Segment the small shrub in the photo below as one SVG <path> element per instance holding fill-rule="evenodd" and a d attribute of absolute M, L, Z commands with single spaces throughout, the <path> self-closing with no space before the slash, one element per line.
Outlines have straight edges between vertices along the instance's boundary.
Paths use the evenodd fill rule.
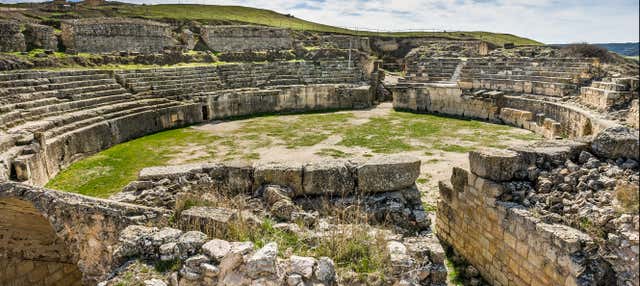
<path fill-rule="evenodd" d="M 638 185 L 627 183 L 629 182 L 621 182 L 616 185 L 615 190 L 615 197 L 618 203 L 619 208 L 619 212 L 626 213 L 638 213 L 640 209 L 640 189 Z"/>

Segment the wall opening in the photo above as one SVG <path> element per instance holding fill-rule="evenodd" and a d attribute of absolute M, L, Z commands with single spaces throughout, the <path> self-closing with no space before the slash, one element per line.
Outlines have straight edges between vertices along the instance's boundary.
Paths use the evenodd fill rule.
<path fill-rule="evenodd" d="M 0 198 L 0 285 L 26 286 L 39 285 L 49 286 L 76 285 L 82 285 L 82 275 L 72 257 L 69 250 L 63 240 L 57 236 L 48 220 L 29 202 L 11 198 Z"/>

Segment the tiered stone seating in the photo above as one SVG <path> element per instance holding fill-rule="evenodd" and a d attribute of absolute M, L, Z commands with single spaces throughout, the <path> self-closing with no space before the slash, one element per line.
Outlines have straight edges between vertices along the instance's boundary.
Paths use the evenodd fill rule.
<path fill-rule="evenodd" d="M 582 87 L 579 99 L 581 103 L 589 107 L 602 111 L 608 111 L 621 108 L 626 106 L 634 99 L 638 99 L 638 78 L 615 78 L 604 81 L 594 81 L 590 86 Z"/>
<path fill-rule="evenodd" d="M 117 83 L 109 73 L 102 71 L 62 71 L 60 72 L 29 72 L 0 74 L 0 128 L 5 129 L 13 128 L 25 123 L 38 121 L 50 117 L 66 114 L 85 109 L 127 101 L 132 96 L 122 86 Z"/>
<path fill-rule="evenodd" d="M 455 73 L 456 69 L 461 62 L 461 60 L 457 58 L 429 58 L 425 59 L 417 60 L 407 63 L 405 80 L 410 81 L 424 81 L 428 82 L 449 81 Z"/>
<path fill-rule="evenodd" d="M 592 68 L 590 60 L 566 59 L 540 59 L 518 58 L 475 58 L 467 60 L 459 81 L 460 86 L 465 89 L 488 89 L 556 97 L 575 95 L 579 92 L 578 85 L 582 80 L 590 78 L 590 73 Z"/>
<path fill-rule="evenodd" d="M 0 127 L 7 135 L 43 132 L 48 141 L 55 141 L 57 137 L 72 131 L 111 119 L 151 110 L 179 105 L 182 103 L 162 98 L 152 98 L 148 99 L 135 97 L 116 81 L 112 74 L 106 71 L 89 70 L 87 71 L 30 72 L 0 74 Z"/>
<path fill-rule="evenodd" d="M 215 66 L 175 68 L 169 69 L 148 69 L 117 72 L 116 76 L 121 83 L 132 91 L 150 95 L 156 97 L 161 97 L 174 99 L 193 96 L 195 94 L 223 89 L 230 89 L 285 85 L 335 83 L 355 83 L 361 80 L 360 70 L 354 67 L 349 70 L 347 61 L 322 61 L 318 62 L 280 62 L 257 64 L 239 64 Z"/>

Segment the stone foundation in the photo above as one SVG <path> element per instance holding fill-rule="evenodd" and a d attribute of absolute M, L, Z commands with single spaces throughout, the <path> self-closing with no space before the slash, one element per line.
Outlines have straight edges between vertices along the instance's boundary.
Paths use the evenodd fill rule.
<path fill-rule="evenodd" d="M 177 43 L 171 36 L 170 25 L 157 22 L 133 19 L 113 18 L 104 18 L 102 19 L 92 19 L 74 20 L 62 22 L 61 26 L 62 32 L 62 41 L 67 49 L 79 52 L 96 53 L 108 53 L 120 51 L 148 53 L 161 52 L 165 49 L 174 47 Z"/>
<path fill-rule="evenodd" d="M 614 285 L 637 285 L 632 277 L 637 276 L 637 257 L 627 247 L 638 247 L 637 229 L 624 230 L 622 235 L 609 233 L 605 247 L 599 240 L 584 232 L 564 224 L 549 222 L 549 218 L 542 218 L 523 205 L 506 199 L 518 196 L 523 199 L 513 188 L 536 180 L 538 171 L 568 161 L 577 161 L 577 155 L 590 148 L 586 143 L 564 142 L 548 143 L 520 148 L 516 150 L 474 151 L 469 154 L 470 171 L 459 168 L 454 168 L 451 180 L 440 182 L 439 187 L 441 197 L 437 209 L 436 230 L 439 237 L 478 269 L 484 278 L 494 285 Z M 614 140 L 609 143 L 620 146 L 638 143 L 636 138 L 636 143 L 626 143 Z M 626 240 L 625 246 L 614 243 L 621 239 Z M 600 148 L 594 143 L 592 148 Z"/>

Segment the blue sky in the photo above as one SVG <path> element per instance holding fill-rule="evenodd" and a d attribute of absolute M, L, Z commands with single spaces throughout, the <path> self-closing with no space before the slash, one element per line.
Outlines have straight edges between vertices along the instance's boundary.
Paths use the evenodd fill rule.
<path fill-rule="evenodd" d="M 532 38 L 547 43 L 592 42 L 636 42 L 639 38 L 639 0 L 584 1 L 574 0 L 445 0 L 354 0 L 350 1 L 332 0 L 314 0 L 308 1 L 284 0 L 119 0 L 124 2 L 153 4 L 166 3 L 187 3 L 237 5 L 256 7 L 274 10 L 308 20 L 321 23 L 340 26 L 387 30 L 422 29 L 455 30 L 478 30 L 510 33 Z M 0 2 L 17 2 L 14 0 L 0 0 Z"/>

